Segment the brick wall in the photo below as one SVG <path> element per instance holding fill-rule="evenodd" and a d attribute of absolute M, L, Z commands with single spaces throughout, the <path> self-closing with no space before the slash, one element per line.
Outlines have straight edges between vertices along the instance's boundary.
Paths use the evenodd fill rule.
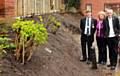
<path fill-rule="evenodd" d="M 4 4 L 5 8 L 5 13 L 4 11 L 5 17 L 17 16 L 16 15 L 16 10 L 17 12 L 16 8 L 17 10 L 16 1 L 19 1 L 19 4 L 21 0 L 0 0 L 0 9 L 2 5 L 3 6 L 2 4 Z M 61 1 L 64 2 L 64 0 Z M 47 7 L 46 10 L 48 10 Z M 29 12 L 28 10 L 27 12 Z M 46 1 L 47 1 L 48 0 L 46 0 Z"/>
<path fill-rule="evenodd" d="M 0 0 L 0 9 L 4 8 L 4 0 Z"/>
<path fill-rule="evenodd" d="M 15 16 L 15 0 L 5 0 L 5 16 L 7 17 L 11 16 Z"/>
<path fill-rule="evenodd" d="M 120 0 L 81 0 L 81 10 L 84 14 L 86 8 L 86 4 L 92 4 L 92 7 L 93 17 L 97 18 L 97 13 L 102 10 L 104 10 L 104 4 L 107 3 L 120 3 Z"/>
<path fill-rule="evenodd" d="M 4 0 L 0 0 L 0 17 L 4 17 L 4 16 L 5 10 L 4 12 L 5 8 L 4 10 L 5 6 Z"/>

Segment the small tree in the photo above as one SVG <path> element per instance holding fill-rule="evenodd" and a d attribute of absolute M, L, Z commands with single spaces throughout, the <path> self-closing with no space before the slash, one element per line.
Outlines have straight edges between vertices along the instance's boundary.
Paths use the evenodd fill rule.
<path fill-rule="evenodd" d="M 33 51 L 36 46 L 36 45 L 40 44 L 44 44 L 47 41 L 48 37 L 48 33 L 51 33 L 56 34 L 56 33 L 61 25 L 61 24 L 54 16 L 50 15 L 46 18 L 48 19 L 47 23 L 42 17 L 43 16 L 36 16 L 31 18 L 19 19 L 21 18 L 16 19 L 15 24 L 14 22 L 12 26 L 14 33 L 15 31 L 15 43 L 16 47 L 15 54 L 16 60 L 18 60 L 22 61 L 23 65 L 25 62 L 25 61 L 29 61 L 30 60 L 33 53 Z"/>
<path fill-rule="evenodd" d="M 12 27 L 15 33 L 15 42 L 16 48 L 15 53 L 16 59 L 22 61 L 23 65 L 25 61 L 29 61 L 30 60 L 33 53 L 33 50 L 36 46 L 36 44 L 43 44 L 47 41 L 48 35 L 47 31 L 44 25 L 45 24 L 39 23 L 35 23 L 35 21 L 33 20 L 26 20 L 20 19 L 18 18 L 15 23 L 14 23 Z"/>

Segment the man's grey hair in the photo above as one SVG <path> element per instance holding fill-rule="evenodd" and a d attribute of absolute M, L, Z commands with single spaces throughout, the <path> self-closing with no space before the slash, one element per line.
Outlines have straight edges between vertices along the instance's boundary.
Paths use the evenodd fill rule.
<path fill-rule="evenodd" d="M 113 13 L 113 10 L 111 9 L 106 9 L 106 12 L 109 13 Z"/>

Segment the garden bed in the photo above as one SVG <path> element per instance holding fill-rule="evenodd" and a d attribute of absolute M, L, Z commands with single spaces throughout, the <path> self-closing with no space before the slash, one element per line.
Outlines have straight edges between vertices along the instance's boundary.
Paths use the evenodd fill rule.
<path fill-rule="evenodd" d="M 95 71 L 91 70 L 87 64 L 82 63 L 79 61 L 81 53 L 80 50 L 79 33 L 73 33 L 72 29 L 70 29 L 63 24 L 67 24 L 68 27 L 71 23 L 68 22 L 70 22 L 74 20 L 75 23 L 75 24 L 72 23 L 73 26 L 76 26 L 76 22 L 79 26 L 79 20 L 77 21 L 73 19 L 76 19 L 76 17 L 75 17 L 70 14 L 67 15 L 67 17 L 63 15 L 58 14 L 54 14 L 57 18 L 59 20 L 62 22 L 62 25 L 56 33 L 56 34 L 49 32 L 48 38 L 48 42 L 46 44 L 38 46 L 34 52 L 34 53 L 30 61 L 25 63 L 25 65 L 24 65 L 17 61 L 16 61 L 13 53 L 11 50 L 9 53 L 5 58 L 1 59 L 0 60 L 0 76 L 97 76 L 95 75 L 99 76 L 99 71 L 97 70 Z M 46 17 L 45 15 L 44 17 Z"/>

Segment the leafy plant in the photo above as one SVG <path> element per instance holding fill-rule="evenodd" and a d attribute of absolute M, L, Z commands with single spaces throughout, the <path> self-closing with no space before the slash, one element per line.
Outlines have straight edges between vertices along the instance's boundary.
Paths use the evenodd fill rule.
<path fill-rule="evenodd" d="M 43 20 L 42 16 L 39 16 L 40 22 L 43 22 Z"/>
<path fill-rule="evenodd" d="M 39 25 L 39 23 L 35 23 L 34 20 L 24 20 L 19 18 L 17 19 L 16 20 L 16 21 L 13 25 L 12 27 L 16 34 L 15 42 L 16 46 L 16 48 L 15 55 L 17 60 L 22 60 L 23 65 L 25 61 L 25 57 L 27 60 L 28 62 L 31 58 L 33 50 L 33 47 L 37 44 L 43 44 L 47 41 L 48 35 L 47 31 L 44 25 L 45 24 L 40 23 Z M 42 23 L 42 18 L 40 18 L 40 19 Z"/>
<path fill-rule="evenodd" d="M 61 25 L 61 21 L 60 23 L 54 16 L 51 15 L 48 17 L 48 21 L 46 25 L 46 28 L 50 28 L 51 32 L 54 34 L 56 34 L 57 31 Z"/>
<path fill-rule="evenodd" d="M 66 0 L 65 2 L 65 6 L 66 4 L 65 10 L 69 10 L 71 7 L 75 7 L 75 8 L 79 9 L 80 5 L 80 0 Z"/>
<path fill-rule="evenodd" d="M 7 50 L 13 48 L 15 48 L 15 45 L 12 43 L 10 43 L 11 39 L 6 37 L 3 36 L 5 35 L 0 35 L 0 57 L 3 57 L 6 53 L 7 55 Z"/>

